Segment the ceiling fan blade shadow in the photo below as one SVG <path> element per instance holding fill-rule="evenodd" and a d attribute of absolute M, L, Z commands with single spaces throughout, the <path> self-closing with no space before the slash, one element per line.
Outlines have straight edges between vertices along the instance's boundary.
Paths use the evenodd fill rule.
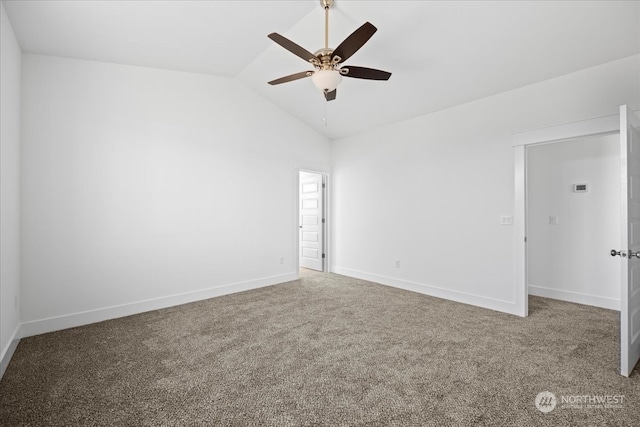
<path fill-rule="evenodd" d="M 328 101 L 331 101 L 336 99 L 337 91 L 337 89 L 333 89 L 335 90 L 328 92 L 324 92 L 325 99 Z"/>
<path fill-rule="evenodd" d="M 286 38 L 277 33 L 272 33 L 268 35 L 269 38 L 289 51 L 303 59 L 309 62 L 317 61 L 316 56 L 311 53 L 297 44 Z"/>
<path fill-rule="evenodd" d="M 347 69 L 349 71 L 345 74 L 340 73 L 345 77 L 374 80 L 388 80 L 392 73 L 384 71 L 370 68 L 354 66 L 348 66 L 346 65 L 341 68 L 341 70 Z"/>
<path fill-rule="evenodd" d="M 301 72 L 286 76 L 267 82 L 271 85 L 276 85 L 296 80 L 311 76 L 314 73 L 311 71 L 303 71 L 305 72 Z"/>
<path fill-rule="evenodd" d="M 339 57 L 340 59 L 337 63 L 341 63 L 349 58 L 367 42 L 378 29 L 373 24 L 366 22 L 345 39 L 333 52 L 332 57 Z"/>

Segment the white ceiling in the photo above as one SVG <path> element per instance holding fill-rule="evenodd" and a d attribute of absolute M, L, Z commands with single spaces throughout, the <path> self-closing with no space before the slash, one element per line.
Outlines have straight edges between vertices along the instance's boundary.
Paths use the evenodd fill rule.
<path fill-rule="evenodd" d="M 409 1 L 336 0 L 330 14 L 330 45 L 334 47 L 366 21 L 373 23 L 379 31 L 346 63 L 389 71 L 394 74 L 388 82 L 372 81 L 345 78 L 339 88 L 337 100 L 327 103 L 308 78 L 276 86 L 267 85 L 266 81 L 311 68 L 305 62 L 269 40 L 266 35 L 276 31 L 312 52 L 324 46 L 324 14 L 319 0 L 259 1 L 117 1 L 26 1 L 4 0 L 4 5 L 22 49 L 27 52 L 161 68 L 233 77 L 331 139 L 336 139 L 389 123 L 407 119 L 607 62 L 640 53 L 640 1 Z"/>

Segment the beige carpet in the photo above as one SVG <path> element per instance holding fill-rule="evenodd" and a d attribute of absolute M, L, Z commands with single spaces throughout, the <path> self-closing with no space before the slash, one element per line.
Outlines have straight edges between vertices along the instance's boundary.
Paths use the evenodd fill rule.
<path fill-rule="evenodd" d="M 0 424 L 4 426 L 81 426 L 328 425 L 414 425 L 623 426 L 640 425 L 640 376 L 636 368 L 631 378 L 618 376 L 618 313 L 611 311 L 546 299 L 530 297 L 530 317 L 521 318 L 336 275 L 307 272 L 298 281 L 25 339 L 20 343 L 0 385 Z M 624 395 L 620 408 L 578 407 L 575 396 Z M 557 407 L 549 413 L 540 412 L 533 403 L 538 392 L 551 391 L 557 398 Z M 573 399 L 574 408 L 562 403 L 562 398 Z"/>

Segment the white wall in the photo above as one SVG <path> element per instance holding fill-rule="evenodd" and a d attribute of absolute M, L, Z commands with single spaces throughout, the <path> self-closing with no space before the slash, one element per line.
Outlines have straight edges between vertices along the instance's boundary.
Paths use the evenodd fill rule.
<path fill-rule="evenodd" d="M 20 321 L 20 279 L 19 275 L 20 265 L 20 242 L 19 238 L 20 220 L 19 199 L 20 149 L 20 116 L 21 52 L 2 3 L 0 3 L 0 125 L 0 273 L 0 378 L 17 344 L 17 334 Z"/>
<path fill-rule="evenodd" d="M 619 260 L 608 255 L 613 247 L 619 250 L 620 234 L 620 171 L 619 134 L 530 147 L 527 152 L 528 224 L 527 234 L 528 262 L 528 282 L 530 294 L 543 296 L 620 310 L 620 275 Z M 587 183 L 590 189 L 585 193 L 573 193 L 572 186 L 579 183 Z M 549 216 L 557 217 L 557 225 L 550 224 Z"/>
<path fill-rule="evenodd" d="M 23 60 L 22 282 L 24 335 L 26 335 L 288 280 L 296 277 L 297 204 L 297 167 L 328 170 L 330 161 L 329 141 L 231 79 L 121 65 L 25 54 Z"/>
<path fill-rule="evenodd" d="M 515 313 L 514 260 L 514 227 L 500 225 L 501 215 L 514 215 L 514 170 L 512 140 L 513 132 L 616 113 L 621 103 L 640 107 L 640 59 L 638 55 L 392 125 L 332 142 L 333 182 L 333 251 L 335 272 L 508 312 Z"/>

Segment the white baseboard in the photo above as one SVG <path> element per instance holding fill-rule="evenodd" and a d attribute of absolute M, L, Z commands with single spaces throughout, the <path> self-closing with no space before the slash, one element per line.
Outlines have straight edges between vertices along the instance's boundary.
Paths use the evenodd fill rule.
<path fill-rule="evenodd" d="M 343 275 L 373 282 L 384 285 L 407 290 L 440 298 L 484 308 L 506 313 L 520 316 L 517 310 L 516 303 L 514 302 L 485 297 L 431 285 L 423 284 L 369 273 L 342 267 L 334 266 L 333 272 Z"/>
<path fill-rule="evenodd" d="M 560 300 L 587 305 L 614 310 L 620 311 L 620 299 L 597 296 L 571 291 L 561 290 L 545 287 L 533 285 L 528 285 L 528 289 L 529 295 L 537 296 Z"/>
<path fill-rule="evenodd" d="M 6 347 L 2 349 L 2 353 L 0 359 L 0 379 L 2 378 L 16 349 L 20 341 L 20 325 L 18 325 L 14 331 L 11 338 Z"/>
<path fill-rule="evenodd" d="M 164 297 L 82 312 L 26 322 L 21 323 L 20 337 L 26 337 L 84 325 L 145 312 L 179 305 L 225 295 L 282 283 L 298 279 L 298 274 L 293 272 L 286 274 L 237 283 Z"/>

